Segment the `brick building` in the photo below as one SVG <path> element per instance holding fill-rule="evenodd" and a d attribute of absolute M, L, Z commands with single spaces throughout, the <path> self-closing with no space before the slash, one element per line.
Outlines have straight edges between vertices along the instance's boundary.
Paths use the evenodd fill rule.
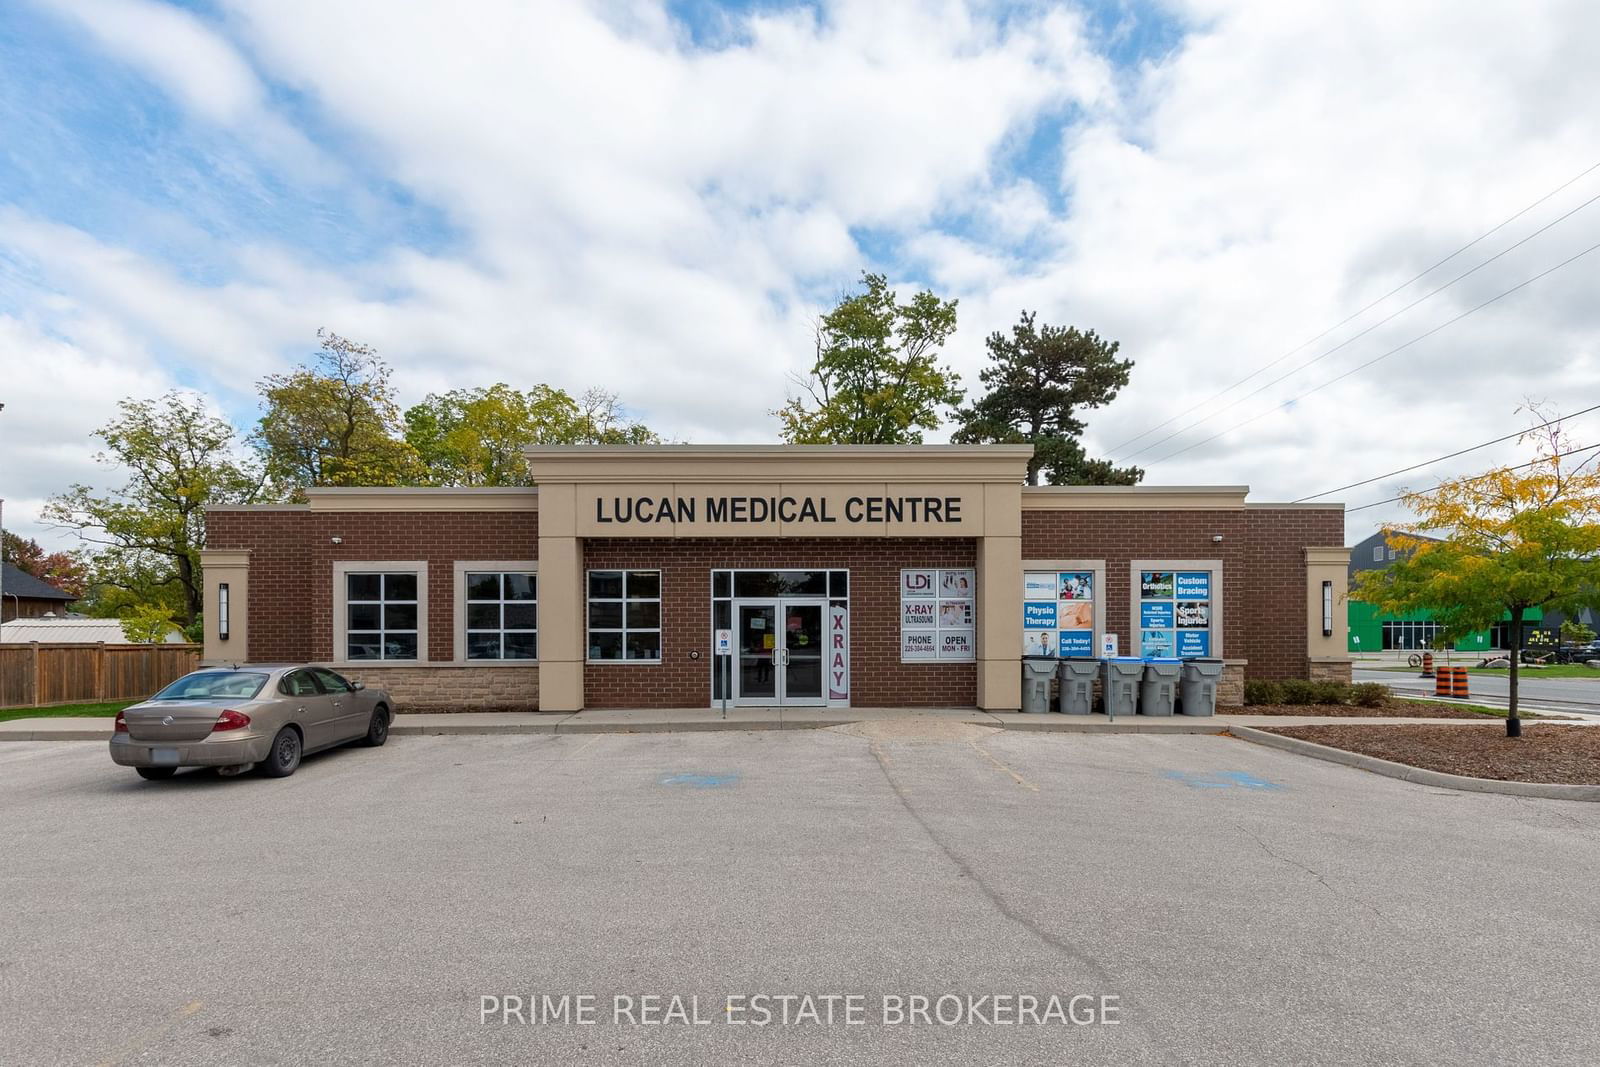
<path fill-rule="evenodd" d="M 1341 505 L 1247 504 L 1245 487 L 1029 487 L 1022 484 L 1029 446 L 601 446 L 529 448 L 536 489 L 312 489 L 305 504 L 212 508 L 204 556 L 208 662 L 318 661 L 393 692 L 403 709 L 706 707 L 728 697 L 742 706 L 945 706 L 1014 709 L 1020 702 L 1020 657 L 1024 654 L 1210 656 L 1226 661 L 1222 700 L 1238 702 L 1244 677 L 1349 677 L 1342 603 L 1348 562 Z M 718 630 L 731 637 L 728 657 L 715 655 Z"/>

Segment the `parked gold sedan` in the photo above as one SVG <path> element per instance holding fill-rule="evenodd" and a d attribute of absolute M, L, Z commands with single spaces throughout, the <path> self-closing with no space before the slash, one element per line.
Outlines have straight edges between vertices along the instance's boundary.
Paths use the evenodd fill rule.
<path fill-rule="evenodd" d="M 267 777 L 286 777 L 294 772 L 304 755 L 357 739 L 370 746 L 381 746 L 387 739 L 393 704 L 385 690 L 368 689 L 322 666 L 292 665 L 202 669 L 179 678 L 148 700 L 119 711 L 110 745 L 111 758 L 119 765 L 134 767 L 141 777 L 154 780 L 170 778 L 180 767 L 213 767 L 224 775 L 241 774 L 256 766 Z"/>

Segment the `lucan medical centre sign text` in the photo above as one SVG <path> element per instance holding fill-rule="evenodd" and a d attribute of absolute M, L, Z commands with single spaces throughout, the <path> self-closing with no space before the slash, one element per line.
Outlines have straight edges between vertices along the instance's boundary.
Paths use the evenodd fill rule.
<path fill-rule="evenodd" d="M 828 496 L 759 495 L 655 496 L 597 495 L 594 500 L 594 522 L 598 525 L 652 526 L 679 523 L 691 524 L 744 525 L 772 523 L 865 526 L 898 523 L 938 526 L 963 522 L 963 500 L 960 496 L 854 495 L 839 499 Z"/>

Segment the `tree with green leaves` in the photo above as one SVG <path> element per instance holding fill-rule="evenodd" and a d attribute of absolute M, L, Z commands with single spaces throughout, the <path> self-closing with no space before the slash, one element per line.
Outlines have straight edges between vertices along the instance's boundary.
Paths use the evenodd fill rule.
<path fill-rule="evenodd" d="M 1401 499 L 1417 518 L 1414 523 L 1390 531 L 1386 539 L 1398 557 L 1388 568 L 1364 571 L 1349 596 L 1372 603 L 1391 615 L 1425 610 L 1441 623 L 1441 640 L 1450 641 L 1492 626 L 1508 614 L 1511 643 L 1507 737 L 1520 737 L 1518 680 L 1525 619 L 1534 608 L 1574 615 L 1582 608 L 1600 605 L 1600 473 L 1595 470 L 1596 452 L 1579 461 L 1567 457 L 1572 448 L 1557 422 L 1529 433 L 1537 452 L 1531 463 L 1444 482 L 1434 489 L 1404 494 Z"/>
<path fill-rule="evenodd" d="M 268 476 L 275 485 L 291 489 L 313 486 L 387 486 L 415 484 L 422 479 L 422 467 L 414 449 L 404 439 L 400 412 L 390 380 L 391 369 L 371 348 L 326 330 L 318 330 L 321 348 L 312 363 L 304 364 L 285 374 L 269 375 L 257 384 L 266 410 L 251 438 L 261 453 Z"/>
<path fill-rule="evenodd" d="M 174 628 L 174 623 L 164 607 L 158 604 L 138 605 L 119 619 L 125 641 L 134 644 L 164 644 Z"/>
<path fill-rule="evenodd" d="M 1024 312 L 1009 334 L 994 331 L 986 341 L 990 363 L 979 373 L 987 393 L 957 414 L 962 425 L 951 437 L 957 443 L 1032 443 L 1035 449 L 1027 470 L 1027 484 L 1038 485 L 1042 476 L 1049 485 L 1137 485 L 1145 472 L 1136 466 L 1116 468 L 1107 460 L 1088 458 L 1079 440 L 1086 426 L 1079 413 L 1108 404 L 1128 382 L 1133 361 L 1117 358 L 1119 343 L 1100 338 L 1094 331 L 1037 324 L 1035 312 Z"/>
<path fill-rule="evenodd" d="M 406 442 L 416 451 L 430 485 L 506 486 L 531 484 L 520 449 L 529 444 L 614 444 L 658 442 L 660 437 L 641 423 L 628 418 L 616 395 L 594 388 L 576 399 L 563 390 L 540 384 L 524 392 L 501 382 L 486 388 L 459 389 L 431 395 L 405 412 Z"/>
<path fill-rule="evenodd" d="M 87 591 L 89 576 L 88 567 L 80 552 L 46 552 L 37 540 L 20 536 L 9 531 L 0 532 L 0 559 L 76 598 L 82 598 Z"/>
<path fill-rule="evenodd" d="M 79 484 L 45 504 L 44 520 L 75 532 L 95 549 L 90 607 L 93 614 L 112 615 L 153 604 L 187 625 L 198 617 L 203 600 L 199 553 L 204 544 L 204 509 L 209 505 L 254 502 L 262 491 L 263 474 L 251 460 L 239 457 L 234 429 L 229 423 L 208 413 L 200 397 L 173 391 L 156 400 L 123 400 L 117 417 L 95 432 L 107 447 L 95 457 L 100 463 L 126 471 L 127 481 L 121 489 L 103 493 Z"/>
<path fill-rule="evenodd" d="M 822 316 L 815 329 L 815 358 L 809 378 L 796 380 L 803 395 L 793 396 L 774 414 L 780 419 L 782 439 L 791 443 L 889 444 L 921 442 L 923 431 L 939 427 L 942 411 L 960 403 L 964 395 L 955 371 L 938 363 L 943 347 L 956 328 L 957 301 L 942 301 L 930 291 L 921 291 L 902 304 L 882 274 L 863 273 L 862 291 L 844 295 L 833 309 Z"/>

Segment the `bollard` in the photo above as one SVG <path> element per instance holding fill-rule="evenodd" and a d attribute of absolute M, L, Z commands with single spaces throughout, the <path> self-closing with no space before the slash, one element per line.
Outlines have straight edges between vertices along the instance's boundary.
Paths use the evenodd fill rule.
<path fill-rule="evenodd" d="M 1428 678 L 1435 677 L 1435 669 L 1433 656 L 1431 652 L 1424 652 L 1422 658 L 1421 674 L 1420 677 Z"/>

